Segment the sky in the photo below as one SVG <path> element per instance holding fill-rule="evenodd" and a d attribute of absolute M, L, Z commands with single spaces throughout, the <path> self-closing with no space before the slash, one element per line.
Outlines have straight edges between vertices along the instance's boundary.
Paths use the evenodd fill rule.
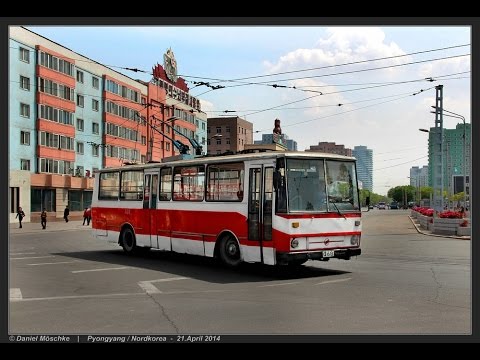
<path fill-rule="evenodd" d="M 119 69 L 125 67 L 151 71 L 155 63 L 163 64 L 163 55 L 168 48 L 172 49 L 177 60 L 178 74 L 186 79 L 192 95 L 201 99 L 202 109 L 211 117 L 226 115 L 225 110 L 234 111 L 227 114 L 240 116 L 253 124 L 254 140 L 260 140 L 262 135 L 272 132 L 275 119 L 280 119 L 283 133 L 298 143 L 298 150 L 303 150 L 324 141 L 340 144 L 351 149 L 362 144 L 373 150 L 373 191 L 384 196 L 391 187 L 410 184 L 409 171 L 411 167 L 428 165 L 428 133 L 420 132 L 419 128 L 429 129 L 434 126 L 434 114 L 430 113 L 435 102 L 435 86 L 443 84 L 443 108 L 462 115 L 471 123 L 471 35 L 469 26 L 340 27 L 304 26 L 95 26 L 31 26 L 27 28 L 74 51 L 136 79 L 151 80 L 151 74 L 133 72 Z M 444 116 L 444 127 L 451 129 L 461 120 Z M 226 87 L 214 91 L 205 86 L 196 86 L 195 80 Z"/>

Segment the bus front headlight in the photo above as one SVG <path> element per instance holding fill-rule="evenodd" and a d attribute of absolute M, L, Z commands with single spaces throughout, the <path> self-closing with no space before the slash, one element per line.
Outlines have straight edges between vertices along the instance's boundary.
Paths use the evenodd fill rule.
<path fill-rule="evenodd" d="M 291 248 L 297 248 L 299 246 L 299 242 L 298 240 L 294 238 L 294 239 L 291 240 Z"/>
<path fill-rule="evenodd" d="M 360 241 L 360 235 L 353 235 L 351 238 L 350 243 L 351 241 L 351 245 L 359 245 Z"/>

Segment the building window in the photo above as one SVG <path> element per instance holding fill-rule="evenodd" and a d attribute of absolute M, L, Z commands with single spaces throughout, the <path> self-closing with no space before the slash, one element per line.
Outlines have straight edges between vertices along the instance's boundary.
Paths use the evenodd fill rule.
<path fill-rule="evenodd" d="M 146 156 L 145 155 L 141 155 L 141 163 L 146 163 Z"/>
<path fill-rule="evenodd" d="M 51 55 L 42 51 L 38 51 L 38 63 L 41 65 L 57 71 L 61 72 L 70 76 L 74 76 L 74 65 L 67 61 Z"/>
<path fill-rule="evenodd" d="M 229 145 L 230 143 L 230 138 L 227 138 L 226 140 L 226 144 Z"/>
<path fill-rule="evenodd" d="M 166 142 L 166 151 L 170 151 L 170 143 L 168 142 Z"/>
<path fill-rule="evenodd" d="M 93 122 L 92 125 L 92 133 L 95 134 L 99 134 L 99 124 L 95 122 Z"/>
<path fill-rule="evenodd" d="M 23 170 L 28 170 L 29 172 L 30 168 L 30 160 L 26 159 L 21 159 L 20 169 Z"/>
<path fill-rule="evenodd" d="M 20 194 L 19 187 L 10 187 L 10 213 L 16 213 L 20 205 L 20 201 L 19 197 Z"/>
<path fill-rule="evenodd" d="M 207 139 L 207 144 L 208 146 L 212 143 L 210 143 L 210 139 Z"/>
<path fill-rule="evenodd" d="M 84 83 L 84 73 L 82 71 L 78 70 L 77 70 L 76 74 L 77 82 L 82 83 Z"/>
<path fill-rule="evenodd" d="M 202 123 L 202 127 L 201 125 L 203 131 L 204 129 L 205 131 L 205 123 Z"/>
<path fill-rule="evenodd" d="M 84 96 L 82 95 L 77 95 L 77 105 L 78 107 L 82 107 L 83 109 L 84 105 Z"/>
<path fill-rule="evenodd" d="M 92 77 L 92 87 L 96 89 L 99 89 L 99 79 L 93 76 Z"/>
<path fill-rule="evenodd" d="M 26 117 L 29 118 L 30 116 L 30 105 L 22 103 L 20 103 L 20 114 L 22 117 Z"/>
<path fill-rule="evenodd" d="M 22 131 L 21 130 L 21 135 L 20 144 L 25 145 L 30 145 L 30 132 Z"/>
<path fill-rule="evenodd" d="M 28 63 L 30 62 L 29 59 L 30 50 L 20 47 L 19 50 L 19 56 L 20 60 L 25 62 Z"/>
<path fill-rule="evenodd" d="M 222 141 L 221 143 L 221 139 L 216 139 L 216 143 L 217 145 L 221 145 Z"/>
<path fill-rule="evenodd" d="M 100 156 L 99 155 L 99 146 L 95 144 L 92 144 L 92 155 L 96 157 Z"/>
<path fill-rule="evenodd" d="M 82 142 L 78 142 L 77 140 L 77 153 L 80 154 L 84 154 L 84 143 Z"/>
<path fill-rule="evenodd" d="M 146 137 L 144 136 L 141 137 L 142 143 L 142 145 L 146 145 Z"/>
<path fill-rule="evenodd" d="M 201 144 L 204 145 L 205 143 L 205 137 L 202 137 L 202 141 Z"/>
<path fill-rule="evenodd" d="M 30 91 L 30 78 L 23 76 L 20 75 L 20 88 L 24 90 Z"/>
<path fill-rule="evenodd" d="M 92 109 L 95 111 L 99 111 L 99 101 L 94 99 L 92 99 Z"/>
<path fill-rule="evenodd" d="M 84 131 L 84 120 L 79 118 L 77 118 L 77 130 L 82 131 Z"/>
<path fill-rule="evenodd" d="M 221 127 L 216 127 L 216 133 L 221 133 Z"/>

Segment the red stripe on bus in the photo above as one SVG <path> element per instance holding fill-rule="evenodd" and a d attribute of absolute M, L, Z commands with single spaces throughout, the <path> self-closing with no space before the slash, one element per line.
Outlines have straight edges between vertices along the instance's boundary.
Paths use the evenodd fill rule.
<path fill-rule="evenodd" d="M 302 214 L 282 214 L 280 213 L 275 215 L 286 219 L 294 219 L 315 218 L 344 218 L 342 217 L 352 218 L 361 217 L 361 213 L 343 213 L 343 215 L 341 215 L 337 213 L 322 213 Z"/>
<path fill-rule="evenodd" d="M 238 238 L 241 245 L 248 246 L 260 246 L 260 241 L 248 239 L 248 222 L 246 217 L 236 212 L 221 212 L 190 210 L 183 210 L 128 208 L 109 208 L 93 207 L 92 212 L 92 225 L 93 229 L 120 232 L 123 225 L 130 224 L 138 235 L 155 235 L 197 241 L 216 242 L 218 234 L 225 230 L 231 232 Z M 274 248 L 278 251 L 290 252 L 290 239 L 304 237 L 330 237 L 356 235 L 361 235 L 361 231 L 328 232 L 289 234 L 272 228 L 272 240 L 262 240 L 262 247 Z M 149 221 L 152 221 L 152 228 Z"/>

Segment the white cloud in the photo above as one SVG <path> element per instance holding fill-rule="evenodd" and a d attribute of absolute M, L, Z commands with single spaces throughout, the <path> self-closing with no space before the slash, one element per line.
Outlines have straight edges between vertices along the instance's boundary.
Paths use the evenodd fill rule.
<path fill-rule="evenodd" d="M 420 66 L 418 73 L 420 77 L 426 77 L 446 75 L 467 71 L 470 71 L 470 60 L 471 60 L 469 56 L 465 56 L 463 57 L 459 57 L 441 60 L 427 63 Z M 467 74 L 457 75 L 460 76 L 471 76 L 468 72 Z"/>
<path fill-rule="evenodd" d="M 209 101 L 202 99 L 200 99 L 201 103 L 201 107 L 202 111 L 207 112 L 207 113 L 211 111 L 215 111 L 215 107 L 213 103 Z"/>
<path fill-rule="evenodd" d="M 273 73 L 304 68 L 336 65 L 340 64 L 394 56 L 404 55 L 405 53 L 396 43 L 392 42 L 388 44 L 384 43 L 385 37 L 384 33 L 380 28 L 368 27 L 357 28 L 353 27 L 341 28 L 343 27 L 334 27 L 332 28 L 327 28 L 327 37 L 318 40 L 315 48 L 309 49 L 297 49 L 285 55 L 280 57 L 276 63 L 271 63 L 265 60 L 264 65 L 269 73 Z M 408 62 L 409 56 L 375 62 L 360 64 L 353 68 L 349 65 L 348 70 L 392 65 Z M 322 70 L 323 73 L 341 72 L 348 68 L 340 67 Z M 309 72 L 303 73 L 296 73 L 295 77 L 305 76 L 309 76 Z"/>

